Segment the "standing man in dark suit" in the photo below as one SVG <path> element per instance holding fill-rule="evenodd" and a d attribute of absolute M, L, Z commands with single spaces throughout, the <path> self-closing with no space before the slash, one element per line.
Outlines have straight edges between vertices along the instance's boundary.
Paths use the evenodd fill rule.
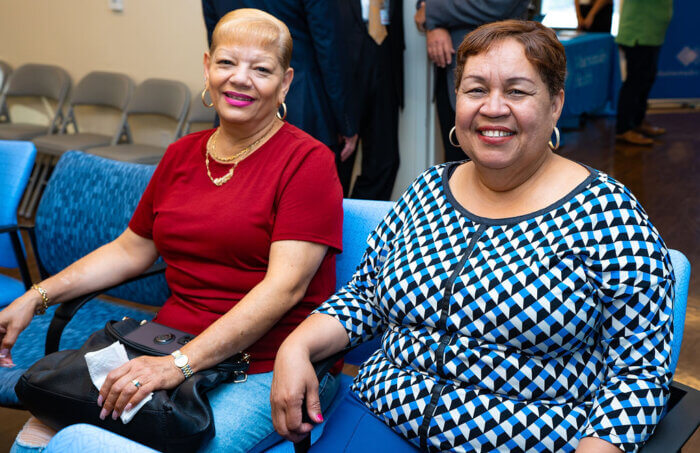
<path fill-rule="evenodd" d="M 461 149 L 453 144 L 448 135 L 454 125 L 455 117 L 455 83 L 454 76 L 455 60 L 454 55 L 465 35 L 483 24 L 508 19 L 525 19 L 530 0 L 418 0 L 415 20 L 418 31 L 426 31 L 426 44 L 429 59 L 435 64 L 435 99 L 443 142 L 446 161 L 462 160 L 466 157 Z"/>
<path fill-rule="evenodd" d="M 340 165 L 340 154 L 349 155 L 355 147 L 357 141 L 356 126 L 353 116 L 349 114 L 348 97 L 355 94 L 348 93 L 346 81 L 347 73 L 344 64 L 344 42 L 339 32 L 340 28 L 337 0 L 202 0 L 203 13 L 208 35 L 208 42 L 211 43 L 211 35 L 219 19 L 231 10 L 242 8 L 254 8 L 266 11 L 285 23 L 293 39 L 291 66 L 294 70 L 294 77 L 286 98 L 287 121 L 308 133 L 331 148 L 336 154 L 336 163 Z"/>
<path fill-rule="evenodd" d="M 402 16 L 402 0 L 341 0 L 340 7 L 343 28 L 348 50 L 346 57 L 349 63 L 352 98 L 362 147 L 362 167 L 352 191 L 352 198 L 386 200 L 390 199 L 399 164 L 398 129 L 399 110 L 403 105 L 403 60 L 404 40 Z M 349 180 L 355 157 L 355 152 L 344 162 L 341 178 Z"/>

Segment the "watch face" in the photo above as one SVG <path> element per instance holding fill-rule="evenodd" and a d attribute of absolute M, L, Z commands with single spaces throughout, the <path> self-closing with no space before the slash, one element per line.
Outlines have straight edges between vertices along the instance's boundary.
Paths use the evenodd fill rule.
<path fill-rule="evenodd" d="M 179 356 L 175 358 L 174 362 L 176 366 L 181 368 L 187 365 L 188 363 L 188 357 L 185 355 L 179 355 Z"/>

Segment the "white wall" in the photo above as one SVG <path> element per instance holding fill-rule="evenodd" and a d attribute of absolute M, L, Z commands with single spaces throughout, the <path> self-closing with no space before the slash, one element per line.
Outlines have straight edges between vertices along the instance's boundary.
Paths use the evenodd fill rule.
<path fill-rule="evenodd" d="M 0 0 L 0 57 L 15 67 L 25 63 L 42 63 L 59 65 L 69 72 L 75 83 L 88 72 L 95 70 L 122 72 L 131 76 L 136 83 L 151 77 L 181 80 L 195 93 L 203 88 L 202 58 L 206 47 L 206 34 L 199 0 L 124 0 L 125 8 L 121 14 L 108 9 L 108 0 Z"/>

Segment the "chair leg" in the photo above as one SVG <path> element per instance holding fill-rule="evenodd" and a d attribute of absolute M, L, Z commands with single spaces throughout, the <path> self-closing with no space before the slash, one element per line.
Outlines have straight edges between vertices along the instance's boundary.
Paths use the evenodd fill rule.
<path fill-rule="evenodd" d="M 49 157 L 42 153 L 37 153 L 36 159 L 27 185 L 19 208 L 18 215 L 22 217 L 28 217 L 27 212 L 27 208 L 34 192 L 38 178 L 45 161 Z"/>
<path fill-rule="evenodd" d="M 32 193 L 32 198 L 27 209 L 27 217 L 31 217 L 34 213 L 38 204 L 39 200 L 48 181 L 51 171 L 55 165 L 58 158 L 52 156 L 48 156 L 48 159 L 41 173 L 37 182 L 37 186 L 33 194 Z"/>

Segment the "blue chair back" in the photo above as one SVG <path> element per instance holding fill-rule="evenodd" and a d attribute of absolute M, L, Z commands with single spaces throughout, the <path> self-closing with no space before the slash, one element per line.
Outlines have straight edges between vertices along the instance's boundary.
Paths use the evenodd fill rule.
<path fill-rule="evenodd" d="M 674 287 L 673 316 L 673 334 L 671 364 L 671 372 L 675 373 L 681 347 L 683 335 L 690 275 L 691 266 L 687 258 L 681 252 L 671 249 L 669 251 L 671 261 L 676 279 Z"/>
<path fill-rule="evenodd" d="M 345 285 L 352 277 L 367 247 L 367 241 L 368 237 L 392 207 L 394 202 L 367 200 L 343 199 L 344 218 L 343 223 L 343 251 L 336 259 L 336 289 Z"/>
<path fill-rule="evenodd" d="M 336 258 L 336 282 L 337 288 L 344 286 L 351 278 L 361 261 L 367 246 L 367 240 L 369 236 L 392 207 L 394 202 L 366 200 L 345 199 L 343 203 L 344 212 L 343 233 L 343 252 Z M 344 359 L 346 363 L 353 365 L 359 365 L 380 346 L 380 338 L 376 337 L 372 340 L 358 346 L 349 352 Z"/>
<path fill-rule="evenodd" d="M 47 186 L 37 211 L 36 220 L 36 253 L 41 265 L 47 274 L 55 274 L 76 260 L 119 236 L 125 229 L 156 166 L 114 161 L 77 151 L 69 151 L 62 156 L 55 168 Z M 162 274 L 120 286 L 106 293 L 112 296 L 149 305 L 161 306 L 170 294 Z"/>
<path fill-rule="evenodd" d="M 33 143 L 24 141 L 0 141 L 0 226 L 17 225 L 17 209 L 22 195 L 27 184 L 36 155 L 36 149 Z M 18 265 L 8 234 L 0 234 L 0 267 L 17 267 Z"/>

